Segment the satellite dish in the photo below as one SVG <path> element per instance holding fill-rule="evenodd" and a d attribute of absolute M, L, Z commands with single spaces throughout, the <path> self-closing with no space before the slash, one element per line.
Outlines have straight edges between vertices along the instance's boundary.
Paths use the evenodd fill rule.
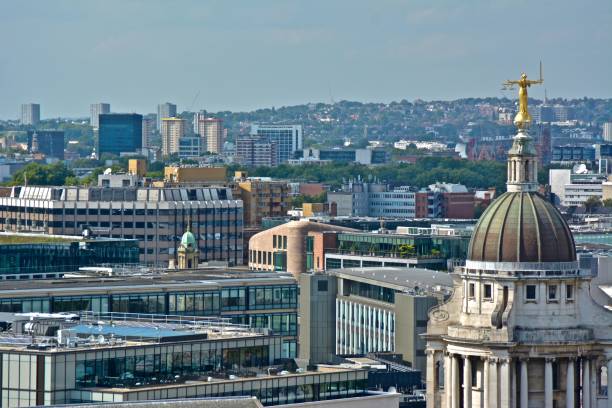
<path fill-rule="evenodd" d="M 104 174 L 103 172 L 104 175 L 108 175 L 112 174 L 112 169 L 110 168 L 106 168 L 108 169 L 104 170 Z"/>
<path fill-rule="evenodd" d="M 588 170 L 585 163 L 581 163 L 573 166 L 573 173 L 576 174 L 587 174 L 588 172 Z"/>

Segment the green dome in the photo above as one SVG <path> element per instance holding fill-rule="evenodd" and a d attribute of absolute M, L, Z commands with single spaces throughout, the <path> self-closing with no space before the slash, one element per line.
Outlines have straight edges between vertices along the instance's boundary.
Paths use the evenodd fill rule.
<path fill-rule="evenodd" d="M 576 251 L 572 235 L 567 224 L 557 209 L 536 192 L 507 192 L 495 200 L 484 212 L 475 228 L 469 247 L 467 259 L 471 261 L 500 262 L 572 262 L 576 260 Z"/>
<path fill-rule="evenodd" d="M 195 237 L 191 231 L 186 231 L 183 235 L 181 239 L 181 245 L 186 248 L 196 248 L 196 241 Z"/>

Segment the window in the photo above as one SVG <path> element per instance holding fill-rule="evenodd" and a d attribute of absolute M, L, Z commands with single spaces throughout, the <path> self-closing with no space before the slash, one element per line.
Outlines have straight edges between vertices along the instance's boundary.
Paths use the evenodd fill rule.
<path fill-rule="evenodd" d="M 328 290 L 328 282 L 324 280 L 319 280 L 317 283 L 319 292 L 327 292 Z"/>
<path fill-rule="evenodd" d="M 535 302 L 537 299 L 537 289 L 536 285 L 526 285 L 525 290 L 525 295 L 526 301 L 531 301 Z"/>
<path fill-rule="evenodd" d="M 556 285 L 548 285 L 548 301 L 555 302 L 558 300 L 558 286 Z"/>
<path fill-rule="evenodd" d="M 469 283 L 468 290 L 468 297 L 470 298 L 474 298 L 475 296 L 475 284 L 473 283 Z"/>
<path fill-rule="evenodd" d="M 484 293 L 483 298 L 491 300 L 492 298 L 492 285 L 490 284 L 485 284 L 484 287 Z"/>
<path fill-rule="evenodd" d="M 566 300 L 569 302 L 574 300 L 574 285 L 572 284 L 567 284 L 566 287 Z"/>

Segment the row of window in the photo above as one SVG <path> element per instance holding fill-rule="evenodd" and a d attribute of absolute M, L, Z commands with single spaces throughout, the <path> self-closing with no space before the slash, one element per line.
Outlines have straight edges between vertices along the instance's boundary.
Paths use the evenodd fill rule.
<path fill-rule="evenodd" d="M 296 286 L 287 285 L 285 286 L 266 286 L 243 288 L 225 288 L 220 291 L 195 291 L 125 295 L 62 296 L 47 298 L 26 298 L 0 299 L 0 312 L 18 313 L 35 312 L 60 312 L 91 311 L 100 313 L 113 312 L 148 313 L 192 315 L 214 315 L 222 311 L 246 310 L 281 309 L 292 309 L 297 307 L 297 298 L 298 294 Z"/>
<path fill-rule="evenodd" d="M 276 249 L 287 249 L 287 236 L 277 235 L 273 235 L 273 248 Z"/>
<path fill-rule="evenodd" d="M 72 215 L 97 215 L 106 216 L 110 215 L 139 216 L 161 216 L 176 215 L 181 216 L 181 214 L 175 210 L 163 209 L 122 209 L 118 208 L 112 209 L 84 208 L 54 208 L 54 209 L 35 207 L 9 206 L 1 206 L 0 211 L 15 212 L 26 212 L 32 214 Z M 204 215 L 225 214 L 232 212 L 241 213 L 242 209 L 238 207 L 234 208 L 223 207 L 219 208 L 207 208 L 193 209 L 193 215 Z"/>
<path fill-rule="evenodd" d="M 554 283 L 546 285 L 546 298 L 547 302 L 560 302 L 562 295 L 561 291 L 564 289 L 564 295 L 566 302 L 574 302 L 575 288 L 574 284 L 567 284 L 563 285 Z M 527 284 L 524 288 L 525 302 L 537 303 L 539 299 L 538 293 L 539 291 L 539 285 L 533 284 Z M 493 300 L 493 285 L 484 283 L 482 289 L 482 300 Z M 476 292 L 476 283 L 469 283 L 468 288 L 468 298 L 475 298 Z"/>

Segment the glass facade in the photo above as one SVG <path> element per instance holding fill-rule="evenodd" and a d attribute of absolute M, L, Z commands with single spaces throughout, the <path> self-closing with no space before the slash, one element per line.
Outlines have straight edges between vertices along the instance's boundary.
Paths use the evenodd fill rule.
<path fill-rule="evenodd" d="M 389 235 L 382 235 L 351 233 L 338 234 L 338 249 L 339 253 L 349 253 L 376 256 L 407 258 L 413 257 L 422 258 L 451 258 L 466 259 L 470 236 L 433 236 Z"/>
<path fill-rule="evenodd" d="M 10 244 L 0 245 L 0 275 L 41 275 L 37 278 L 45 278 L 44 274 L 51 273 L 76 271 L 79 267 L 103 264 L 133 264 L 139 262 L 139 249 L 137 240 L 100 240 L 98 241 L 81 241 L 57 243 L 22 244 Z"/>
<path fill-rule="evenodd" d="M 395 303 L 395 290 L 377 285 L 373 285 L 361 282 L 346 280 L 344 284 L 345 284 L 345 288 L 350 295 L 355 295 L 375 300 L 391 303 Z"/>
<path fill-rule="evenodd" d="M 297 304 L 298 292 L 297 285 L 263 285 L 247 287 L 226 287 L 221 289 L 193 291 L 179 290 L 164 292 L 99 294 L 68 296 L 11 297 L 0 298 L 0 312 L 24 313 L 29 312 L 41 312 L 48 313 L 90 311 L 98 313 L 118 312 L 125 313 L 160 314 L 192 316 L 228 317 L 233 323 L 246 324 L 259 329 L 267 328 L 277 335 L 293 337 L 297 336 Z M 296 356 L 296 345 L 293 341 L 283 346 L 283 357 L 291 358 Z"/>
<path fill-rule="evenodd" d="M 162 399 L 206 397 L 226 397 L 250 395 L 254 396 L 265 406 L 270 406 L 328 400 L 364 396 L 368 390 L 367 375 L 366 371 L 348 371 L 333 373 L 319 373 L 312 375 L 293 375 L 277 377 L 272 379 L 257 379 L 251 378 L 241 379 L 241 381 L 187 386 L 180 389 L 167 389 L 157 390 L 153 389 L 120 394 L 121 393 L 103 392 L 86 390 L 72 393 L 75 396 L 80 395 L 80 399 L 72 399 L 72 403 L 89 402 L 100 402 L 100 397 L 105 401 L 114 401 L 118 402 L 137 399 L 156 400 Z"/>
<path fill-rule="evenodd" d="M 262 369 L 269 365 L 269 347 L 265 345 L 226 348 L 216 347 L 215 343 L 196 343 L 192 344 L 177 344 L 170 347 L 149 347 L 140 349 L 133 353 L 126 349 L 112 350 L 105 353 L 88 353 L 84 355 L 85 359 L 77 360 L 75 367 L 75 378 L 77 387 L 128 387 L 136 385 L 157 384 L 164 384 L 176 382 L 177 377 L 185 379 L 184 377 L 195 379 L 205 376 L 215 376 L 221 373 L 233 372 L 244 375 L 253 369 Z"/>
<path fill-rule="evenodd" d="M 134 152 L 139 151 L 142 147 L 142 115 L 138 114 L 99 114 L 99 122 L 98 153 L 101 157 L 105 153 L 107 153 L 119 156 L 123 152 Z"/>

